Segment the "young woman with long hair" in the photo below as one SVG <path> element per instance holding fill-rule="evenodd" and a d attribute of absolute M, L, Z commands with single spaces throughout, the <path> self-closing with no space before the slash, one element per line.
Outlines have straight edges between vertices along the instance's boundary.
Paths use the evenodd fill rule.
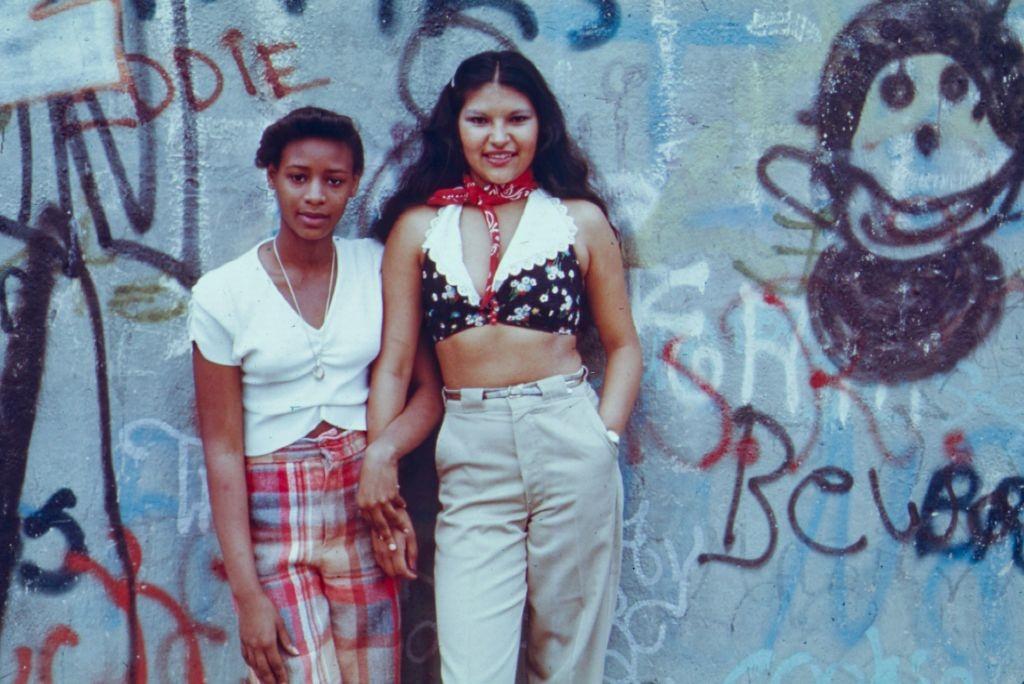
<path fill-rule="evenodd" d="M 484 52 L 464 61 L 444 89 L 420 135 L 420 155 L 404 172 L 374 228 L 387 241 L 383 266 L 385 313 L 383 348 L 373 374 L 368 419 L 371 431 L 398 416 L 414 366 L 421 327 L 433 340 L 444 383 L 445 414 L 436 448 L 441 507 L 436 529 L 435 593 L 442 676 L 446 682 L 514 682 L 525 609 L 528 674 L 531 681 L 597 682 L 601 679 L 617 589 L 620 561 L 622 487 L 616 454 L 618 440 L 634 404 L 641 377 L 641 350 L 631 315 L 617 235 L 609 223 L 604 203 L 591 184 L 587 162 L 567 133 L 561 108 L 534 64 L 517 52 Z M 600 401 L 588 383 L 577 344 L 582 320 L 593 321 L 607 360 Z M 393 461 L 364 469 L 362 486 L 379 498 L 397 497 Z"/>
<path fill-rule="evenodd" d="M 356 504 L 361 461 L 409 451 L 422 441 L 440 416 L 439 386 L 428 355 L 419 355 L 412 397 L 391 402 L 396 420 L 381 424 L 368 447 L 365 429 L 370 367 L 380 348 L 382 318 L 381 267 L 382 247 L 375 239 L 339 239 L 333 234 L 349 200 L 355 195 L 363 169 L 363 145 L 351 119 L 321 108 L 303 107 L 265 128 L 255 160 L 276 196 L 281 218 L 278 233 L 202 277 L 193 289 L 189 318 L 199 427 L 205 453 L 213 518 L 238 616 L 242 653 L 252 678 L 260 682 L 393 682 L 399 677 L 401 635 L 395 581 L 390 575 L 414 577 L 416 547 L 404 509 L 390 510 L 397 529 L 389 536 L 372 535 Z"/>

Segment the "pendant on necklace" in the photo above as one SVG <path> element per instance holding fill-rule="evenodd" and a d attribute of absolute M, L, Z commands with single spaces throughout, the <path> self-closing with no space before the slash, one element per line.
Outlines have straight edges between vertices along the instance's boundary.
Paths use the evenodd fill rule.
<path fill-rule="evenodd" d="M 322 380 L 325 376 L 325 371 L 323 367 L 318 360 L 315 365 L 312 372 L 314 378 L 318 381 Z"/>

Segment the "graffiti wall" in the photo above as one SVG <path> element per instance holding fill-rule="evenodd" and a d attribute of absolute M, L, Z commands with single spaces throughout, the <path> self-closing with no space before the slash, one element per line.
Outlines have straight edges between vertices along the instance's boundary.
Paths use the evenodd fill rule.
<path fill-rule="evenodd" d="M 1014 636 L 1024 630 L 1024 392 L 1022 183 L 1024 176 L 1024 3 L 1016 0 L 792 0 L 764 4 L 745 0 L 380 0 L 348 4 L 297 0 L 19 0 L 4 4 L 0 27 L 0 565 L 0 679 L 18 682 L 240 682 L 242 671 L 232 606 L 210 522 L 201 449 L 196 435 L 185 314 L 190 288 L 199 276 L 273 232 L 276 207 L 252 161 L 261 128 L 295 106 L 319 103 L 357 118 L 369 152 L 361 195 L 343 222 L 348 234 L 362 233 L 411 152 L 411 136 L 460 60 L 481 49 L 516 46 L 539 64 L 565 108 L 570 128 L 592 159 L 623 235 L 634 311 L 647 360 L 642 395 L 622 449 L 627 496 L 624 569 L 606 675 L 611 682 L 1004 682 L 1024 679 L 1024 658 Z M 421 579 L 403 587 L 406 681 L 437 681 L 430 573 L 433 467 L 427 447 L 405 461 L 402 475 L 425 550 Z"/>

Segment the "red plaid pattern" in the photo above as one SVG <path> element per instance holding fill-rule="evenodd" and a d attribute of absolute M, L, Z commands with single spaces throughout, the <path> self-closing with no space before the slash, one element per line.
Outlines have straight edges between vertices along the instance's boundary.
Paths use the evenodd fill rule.
<path fill-rule="evenodd" d="M 396 581 L 384 574 L 373 558 L 369 527 L 358 514 L 355 498 L 366 439 L 364 432 L 331 430 L 315 438 L 304 438 L 246 466 L 251 530 L 258 574 L 265 592 L 279 609 L 300 656 L 285 656 L 291 682 L 321 683 L 353 682 L 379 684 L 398 681 L 400 665 L 400 631 Z"/>

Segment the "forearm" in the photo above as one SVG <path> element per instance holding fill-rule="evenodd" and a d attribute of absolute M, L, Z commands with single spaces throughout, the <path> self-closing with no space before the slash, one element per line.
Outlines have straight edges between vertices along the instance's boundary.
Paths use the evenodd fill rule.
<path fill-rule="evenodd" d="M 374 369 L 367 409 L 367 436 L 370 443 L 380 438 L 395 419 L 404 411 L 411 373 L 411 363 L 408 367 L 400 367 L 392 369 L 378 367 Z"/>
<path fill-rule="evenodd" d="M 406 403 L 408 377 L 402 370 L 406 364 L 389 365 L 383 363 L 374 369 L 368 412 L 369 443 L 364 454 L 356 500 L 357 505 L 374 528 L 374 536 L 380 543 L 374 549 L 385 554 L 384 558 L 376 556 L 389 575 L 396 575 L 390 554 L 403 548 L 401 540 L 394 537 L 396 529 L 403 535 L 412 535 L 411 522 L 403 510 L 405 503 L 398 491 L 397 460 L 416 447 L 426 436 L 440 415 L 440 399 L 436 384 L 429 380 L 425 382 L 418 371 L 415 391 Z M 407 567 L 401 576 L 415 577 Z M 397 367 L 399 371 L 393 372 L 388 370 Z M 413 551 L 411 563 L 415 563 Z"/>
<path fill-rule="evenodd" d="M 424 441 L 439 421 L 442 411 L 440 396 L 438 386 L 418 385 L 404 408 L 384 429 L 371 434 L 372 442 L 393 461 L 397 461 L 415 448 Z"/>
<path fill-rule="evenodd" d="M 638 342 L 620 346 L 608 351 L 599 411 L 600 416 L 607 427 L 619 433 L 624 431 L 638 394 L 642 377 L 642 353 Z"/>
<path fill-rule="evenodd" d="M 238 599 L 262 590 L 257 576 L 250 529 L 248 499 L 244 461 L 245 456 L 241 454 L 219 452 L 206 455 L 206 459 L 212 517 L 222 554 L 229 585 L 234 596 Z"/>

